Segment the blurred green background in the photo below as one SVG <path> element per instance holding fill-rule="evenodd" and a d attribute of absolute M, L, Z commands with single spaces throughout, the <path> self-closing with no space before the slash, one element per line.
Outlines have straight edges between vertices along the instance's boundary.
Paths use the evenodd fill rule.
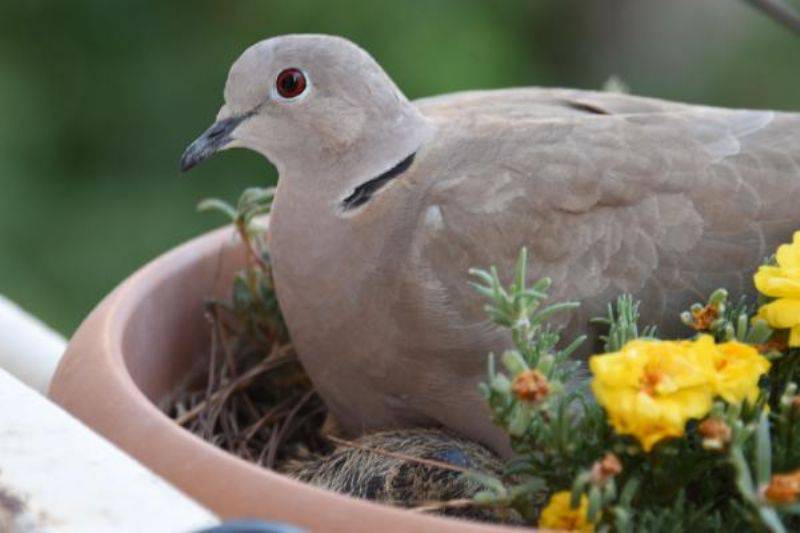
<path fill-rule="evenodd" d="M 257 155 L 240 150 L 226 152 L 184 177 L 177 172 L 177 160 L 187 144 L 210 124 L 219 106 L 228 67 L 245 47 L 265 37 L 289 32 L 319 32 L 345 35 L 370 51 L 410 98 L 456 90 L 526 85 L 599 88 L 612 73 L 624 80 L 634 93 L 721 106 L 800 110 L 800 39 L 737 0 L 579 0 L 243 1 L 4 0 L 0 6 L 0 291 L 68 336 L 103 295 L 136 268 L 168 248 L 224 222 L 214 215 L 195 213 L 196 202 L 210 195 L 233 200 L 245 186 L 275 182 L 275 170 Z"/>

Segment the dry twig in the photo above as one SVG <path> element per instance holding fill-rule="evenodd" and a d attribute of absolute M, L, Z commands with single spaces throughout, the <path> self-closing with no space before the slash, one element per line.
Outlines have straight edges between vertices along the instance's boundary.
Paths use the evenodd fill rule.
<path fill-rule="evenodd" d="M 470 472 L 470 470 L 465 468 L 456 466 L 448 463 L 429 459 L 425 459 L 394 452 L 387 451 L 377 447 L 365 446 L 359 444 L 355 442 L 328 435 L 325 438 L 336 444 L 354 448 L 407 462 L 412 462 L 436 468 L 464 473 Z"/>
<path fill-rule="evenodd" d="M 409 510 L 413 512 L 424 513 L 438 512 L 449 509 L 461 509 L 477 507 L 485 507 L 488 505 L 477 502 L 474 499 L 460 499 L 436 502 L 431 502 L 418 506 L 409 508 Z"/>

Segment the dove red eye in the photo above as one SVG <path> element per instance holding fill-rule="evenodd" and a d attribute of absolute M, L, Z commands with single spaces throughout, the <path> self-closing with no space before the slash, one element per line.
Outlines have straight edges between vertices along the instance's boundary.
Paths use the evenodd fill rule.
<path fill-rule="evenodd" d="M 306 78 L 303 72 L 296 68 L 290 68 L 284 70 L 278 74 L 276 81 L 276 88 L 278 93 L 285 98 L 295 98 L 305 91 L 307 84 Z"/>

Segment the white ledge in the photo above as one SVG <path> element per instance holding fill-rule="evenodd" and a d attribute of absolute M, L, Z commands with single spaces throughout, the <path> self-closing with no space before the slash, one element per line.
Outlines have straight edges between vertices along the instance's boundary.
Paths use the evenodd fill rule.
<path fill-rule="evenodd" d="M 0 367 L 6 370 L 28 385 L 41 393 L 46 394 L 51 378 L 66 347 L 66 342 L 63 337 L 7 299 L 0 295 Z"/>
<path fill-rule="evenodd" d="M 0 531 L 24 532 L 43 531 L 58 533 L 76 532 L 187 532 L 219 523 L 218 518 L 145 468 L 57 406 L 0 368 L 0 453 Z"/>

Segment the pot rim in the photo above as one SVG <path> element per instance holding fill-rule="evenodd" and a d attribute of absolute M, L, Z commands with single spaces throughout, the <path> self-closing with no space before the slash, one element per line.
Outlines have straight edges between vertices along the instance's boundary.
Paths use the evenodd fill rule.
<path fill-rule="evenodd" d="M 230 225 L 195 238 L 161 255 L 134 273 L 109 294 L 88 316 L 73 336 L 51 382 L 49 393 L 51 399 L 167 481 L 223 518 L 258 518 L 285 522 L 319 531 L 396 531 L 425 530 L 470 532 L 511 531 L 518 528 L 422 514 L 339 494 L 298 481 L 256 465 L 216 447 L 178 425 L 151 402 L 136 384 L 125 362 L 125 337 L 137 333 L 129 330 L 133 314 L 148 302 L 148 297 L 198 262 L 231 255 L 241 248 Z M 162 450 L 173 450 L 173 454 L 162 454 Z"/>

